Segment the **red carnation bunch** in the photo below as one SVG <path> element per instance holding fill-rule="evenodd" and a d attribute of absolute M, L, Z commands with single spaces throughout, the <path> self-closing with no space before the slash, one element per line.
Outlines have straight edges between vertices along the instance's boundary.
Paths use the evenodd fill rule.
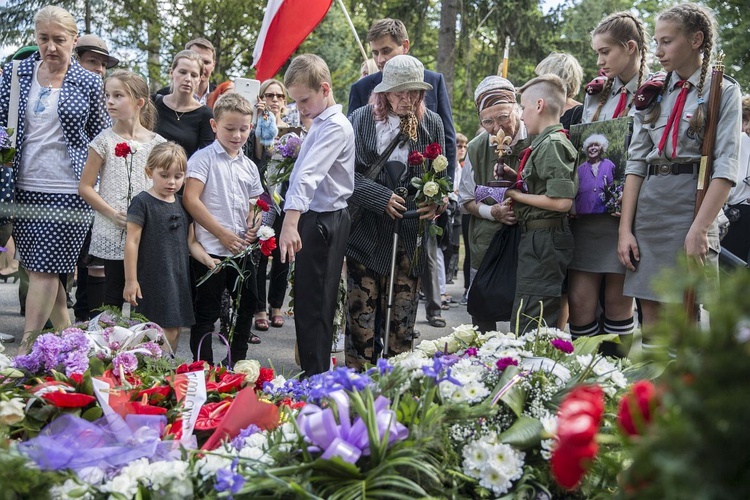
<path fill-rule="evenodd" d="M 272 368 L 262 367 L 260 370 L 260 372 L 255 384 L 255 389 L 259 391 L 263 389 L 263 383 L 272 381 L 275 377 L 274 371 Z"/>
<path fill-rule="evenodd" d="M 604 393 L 598 385 L 586 385 L 576 387 L 565 398 L 559 408 L 557 430 L 557 442 L 552 452 L 551 461 L 552 472 L 558 484 L 567 489 L 573 489 L 579 484 L 591 462 L 596 457 L 598 446 L 595 439 L 602 420 L 604 409 Z"/>
<path fill-rule="evenodd" d="M 115 145 L 115 156 L 118 157 L 125 158 L 130 154 L 132 154 L 132 151 L 130 147 L 126 142 L 122 142 Z"/>
<path fill-rule="evenodd" d="M 265 240 L 260 240 L 259 245 L 261 253 L 265 256 L 270 256 L 273 250 L 277 248 L 276 239 L 274 236 Z"/>
<path fill-rule="evenodd" d="M 658 404 L 656 387 L 649 381 L 643 380 L 637 382 L 631 386 L 628 392 L 621 400 L 619 406 L 617 415 L 618 423 L 622 431 L 629 436 L 641 435 L 648 424 L 652 421 L 653 415 L 653 411 Z"/>
<path fill-rule="evenodd" d="M 439 143 L 432 143 L 425 148 L 424 155 L 427 159 L 432 160 L 436 159 L 442 152 L 441 147 Z"/>
<path fill-rule="evenodd" d="M 265 201 L 259 198 L 256 202 L 256 207 L 257 207 L 263 212 L 267 212 L 271 209 L 270 208 L 269 204 Z"/>

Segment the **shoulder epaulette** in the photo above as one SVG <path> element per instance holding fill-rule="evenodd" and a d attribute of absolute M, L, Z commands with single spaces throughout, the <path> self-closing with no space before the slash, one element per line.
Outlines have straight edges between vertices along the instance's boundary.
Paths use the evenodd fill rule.
<path fill-rule="evenodd" d="M 600 70 L 596 78 L 595 77 L 592 81 L 585 85 L 585 92 L 590 95 L 596 95 L 602 92 L 603 89 L 607 82 L 607 78 L 602 70 Z"/>
<path fill-rule="evenodd" d="M 666 72 L 657 72 L 650 76 L 636 91 L 634 101 L 634 105 L 637 110 L 644 110 L 651 106 L 656 99 L 660 95 L 665 84 L 666 76 Z"/>

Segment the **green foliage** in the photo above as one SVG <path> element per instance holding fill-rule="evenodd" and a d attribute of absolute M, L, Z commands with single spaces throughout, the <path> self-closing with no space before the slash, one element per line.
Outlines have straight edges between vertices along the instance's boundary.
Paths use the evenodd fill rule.
<path fill-rule="evenodd" d="M 747 9 L 748 5 L 746 0 L 706 0 L 706 5 L 714 9 L 719 28 L 719 47 L 726 55 L 725 63 L 727 68 L 725 73 L 736 78 L 745 92 L 750 86 L 750 38 L 748 34 L 750 30 L 750 19 L 747 15 Z"/>
<path fill-rule="evenodd" d="M 53 485 L 62 483 L 67 475 L 61 473 L 44 471 L 30 467 L 27 459 L 9 447 L 0 434 L 0 486 L 0 500 L 43 499 L 50 498 L 49 490 Z"/>
<path fill-rule="evenodd" d="M 710 306 L 710 328 L 703 329 L 686 321 L 678 303 L 669 307 L 664 321 L 647 333 L 661 344 L 676 348 L 676 359 L 670 360 L 665 352 L 653 360 L 668 367 L 658 381 L 662 391 L 660 407 L 646 434 L 635 441 L 632 453 L 633 464 L 624 474 L 625 483 L 624 496 L 635 498 L 750 498 L 750 484 L 747 480 L 747 467 L 750 462 L 750 433 L 747 426 L 750 404 L 747 395 L 747 382 L 750 378 L 750 298 L 747 291 L 750 286 L 750 274 L 743 270 L 722 281 L 720 292 Z M 684 271 L 672 279 L 672 286 L 681 289 L 696 282 L 695 276 Z"/>

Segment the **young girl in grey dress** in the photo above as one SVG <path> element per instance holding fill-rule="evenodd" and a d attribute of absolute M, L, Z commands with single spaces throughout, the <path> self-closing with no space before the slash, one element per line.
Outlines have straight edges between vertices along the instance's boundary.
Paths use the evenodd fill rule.
<path fill-rule="evenodd" d="M 623 296 L 623 284 L 625 276 L 625 267 L 619 262 L 617 252 L 619 219 L 607 213 L 579 215 L 570 222 L 575 241 L 573 259 L 569 267 L 569 283 L 570 333 L 575 337 L 595 335 L 600 333 L 621 335 L 624 345 L 630 345 L 628 340 L 634 329 L 633 308 L 633 298 Z M 648 35 L 641 21 L 629 12 L 617 12 L 603 19 L 592 33 L 592 46 L 597 54 L 597 61 L 606 79 L 602 88 L 592 84 L 587 85 L 582 122 L 586 123 L 616 119 L 636 112 L 632 105 L 635 92 L 647 76 L 646 60 L 648 43 Z M 601 323 L 597 317 L 597 306 L 599 302 L 599 292 L 604 281 L 604 317 Z M 619 354 L 615 344 L 605 343 L 602 352 L 612 355 Z M 579 197 L 583 194 L 580 190 L 592 184 L 582 179 L 579 186 Z M 625 137 L 610 137 L 609 141 L 625 141 Z M 590 170 L 586 172 L 578 171 L 579 177 L 593 174 Z"/>
<path fill-rule="evenodd" d="M 662 269 L 674 267 L 680 254 L 704 265 L 707 271 L 717 272 L 719 244 L 716 218 L 737 176 L 741 101 L 739 86 L 729 78 L 724 77 L 720 108 L 716 110 L 718 122 L 712 179 L 698 214 L 694 217 L 697 171 L 701 157 L 706 106 L 709 99 L 710 79 L 709 62 L 714 41 L 714 21 L 710 13 L 696 4 L 680 4 L 663 12 L 658 16 L 654 36 L 656 43 L 655 55 L 667 73 L 663 86 L 650 106 L 642 90 L 637 93 L 645 99 L 636 102 L 639 109 L 634 118 L 634 134 L 629 151 L 619 233 L 618 256 L 627 269 L 624 287 L 625 295 L 641 299 L 644 325 L 653 324 L 657 319 L 661 302 L 671 299 L 659 295 L 652 287 L 652 280 Z M 644 349 L 650 348 L 649 338 L 644 337 Z M 647 82 L 651 88 L 658 84 Z"/>
<path fill-rule="evenodd" d="M 187 158 L 183 148 L 172 141 L 155 146 L 147 160 L 146 175 L 153 180 L 153 186 L 134 198 L 127 212 L 127 236 L 125 246 L 125 282 L 124 299 L 137 308 L 137 312 L 161 326 L 173 351 L 177 349 L 180 327 L 190 327 L 194 322 L 192 303 L 188 253 L 211 270 L 219 262 L 209 256 L 194 236 L 192 222 L 182 205 L 182 199 L 175 193 L 182 187 L 187 167 Z"/>

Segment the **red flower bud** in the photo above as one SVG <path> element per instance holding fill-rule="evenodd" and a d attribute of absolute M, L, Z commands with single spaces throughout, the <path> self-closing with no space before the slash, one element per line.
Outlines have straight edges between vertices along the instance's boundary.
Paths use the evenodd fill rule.
<path fill-rule="evenodd" d="M 414 151 L 409 154 L 408 161 L 409 165 L 416 166 L 420 165 L 424 161 L 424 157 L 421 153 L 417 151 Z"/>
<path fill-rule="evenodd" d="M 425 148 L 424 156 L 428 159 L 433 160 L 443 152 L 439 144 L 440 143 L 432 143 Z"/>
<path fill-rule="evenodd" d="M 617 415 L 618 423 L 622 431 L 629 436 L 640 435 L 646 425 L 650 423 L 653 417 L 653 410 L 657 403 L 656 387 L 649 381 L 641 380 L 632 385 L 627 393 L 621 400 L 619 406 Z"/>

